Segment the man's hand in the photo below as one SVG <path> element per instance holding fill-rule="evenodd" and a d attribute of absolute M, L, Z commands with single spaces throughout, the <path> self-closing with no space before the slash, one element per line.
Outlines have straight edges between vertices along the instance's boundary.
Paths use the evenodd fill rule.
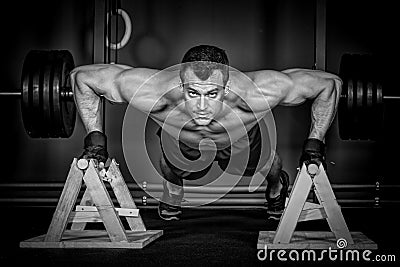
<path fill-rule="evenodd" d="M 314 163 L 318 165 L 318 166 L 322 163 L 323 166 L 326 171 L 327 165 L 326 167 L 325 156 L 326 156 L 325 151 L 325 144 L 321 141 L 318 139 L 313 138 L 309 138 L 304 142 L 302 155 L 299 162 L 299 167 L 301 168 L 304 162 L 307 165 L 311 163 Z"/>
<path fill-rule="evenodd" d="M 78 158 L 89 159 L 94 159 L 98 161 L 99 163 L 101 162 L 105 163 L 106 162 L 108 158 L 107 145 L 107 138 L 102 132 L 98 131 L 92 131 L 85 137 L 84 142 L 84 151 L 82 155 Z"/>

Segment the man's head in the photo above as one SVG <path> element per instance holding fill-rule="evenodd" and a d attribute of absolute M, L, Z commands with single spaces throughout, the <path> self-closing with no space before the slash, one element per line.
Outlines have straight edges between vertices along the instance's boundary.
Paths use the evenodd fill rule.
<path fill-rule="evenodd" d="M 211 121 L 222 109 L 222 103 L 224 95 L 224 89 L 229 78 L 229 62 L 225 51 L 215 46 L 201 45 L 192 48 L 187 51 L 183 57 L 180 72 L 180 76 L 183 86 L 185 100 L 185 107 L 194 120 L 197 125 L 208 125 Z"/>

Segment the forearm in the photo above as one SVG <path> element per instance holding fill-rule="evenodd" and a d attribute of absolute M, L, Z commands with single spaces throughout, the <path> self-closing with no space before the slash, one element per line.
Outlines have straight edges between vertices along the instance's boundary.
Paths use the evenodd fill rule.
<path fill-rule="evenodd" d="M 75 102 L 80 116 L 87 133 L 94 131 L 102 131 L 103 127 L 102 120 L 102 115 L 101 100 L 100 96 L 96 94 L 94 90 L 89 87 L 85 81 L 86 80 L 75 73 L 71 73 L 71 83 L 73 87 Z"/>
<path fill-rule="evenodd" d="M 325 88 L 324 87 L 315 99 L 312 105 L 311 118 L 311 127 L 309 135 L 309 138 L 314 138 L 319 140 L 324 141 L 325 136 L 335 117 L 338 105 L 340 95 L 341 87 L 341 81 L 338 79 L 332 79 Z"/>

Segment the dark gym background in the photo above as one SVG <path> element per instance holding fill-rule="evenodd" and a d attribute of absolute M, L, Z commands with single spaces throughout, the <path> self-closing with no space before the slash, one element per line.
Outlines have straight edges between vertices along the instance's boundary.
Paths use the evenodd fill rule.
<path fill-rule="evenodd" d="M 232 66 L 243 71 L 263 69 L 310 68 L 314 65 L 314 30 L 315 1 L 277 0 L 266 1 L 260 0 L 237 1 L 227 0 L 212 1 L 158 0 L 122 0 L 122 6 L 131 16 L 133 27 L 132 36 L 127 46 L 119 51 L 118 63 L 144 67 L 163 68 L 179 63 L 183 55 L 188 48 L 202 43 L 216 45 L 226 50 Z M 147 210 L 146 224 L 152 229 L 164 229 L 166 233 L 162 240 L 132 256 L 130 251 L 87 251 L 79 260 L 82 265 L 96 263 L 111 265 L 116 263 L 114 256 L 130 266 L 136 262 L 165 264 L 164 259 L 173 259 L 176 254 L 198 264 L 220 264 L 248 264 L 246 256 L 256 262 L 256 242 L 258 231 L 264 229 L 265 223 L 258 212 L 248 211 L 237 213 L 230 211 L 210 211 L 199 218 L 189 213 L 186 221 L 166 225 L 157 218 L 155 210 Z M 45 1 L 9 1 L 2 6 L 0 19 L 2 52 L 0 70 L 2 91 L 18 90 L 24 57 L 32 49 L 67 49 L 73 54 L 76 65 L 91 64 L 93 57 L 93 35 L 94 1 L 65 0 Z M 383 69 L 387 70 L 387 80 L 386 95 L 398 95 L 397 73 L 399 41 L 397 40 L 399 19 L 394 1 L 327 0 L 327 38 L 326 71 L 338 74 L 341 55 L 345 53 L 374 53 L 384 58 Z M 0 135 L 1 183 L 46 182 L 64 182 L 73 157 L 81 155 L 85 132 L 78 117 L 73 135 L 68 139 L 30 139 L 23 129 L 19 98 L 2 97 L 0 101 L 1 127 Z M 377 180 L 384 185 L 399 185 L 398 165 L 400 144 L 398 124 L 399 104 L 394 101 L 386 104 L 385 127 L 381 142 L 343 141 L 339 139 L 336 119 L 326 137 L 329 178 L 332 184 L 355 184 L 374 185 Z M 303 142 L 307 137 L 310 125 L 310 102 L 297 107 L 276 107 L 273 112 L 277 126 L 278 150 L 293 182 Z M 347 209 L 344 214 L 350 226 L 355 226 L 355 230 L 371 230 L 368 234 L 386 248 L 390 246 L 391 235 L 397 233 L 393 227 L 396 223 L 391 219 L 398 210 L 398 204 L 388 209 L 362 209 Z M 3 212 L 1 219 L 9 233 L 5 240 L 17 248 L 19 241 L 42 233 L 47 229 L 53 210 L 28 209 L 30 216 L 11 208 L 11 213 Z M 117 159 L 126 181 L 133 182 L 124 160 L 121 144 L 122 123 L 126 105 L 106 105 L 106 128 L 109 154 Z M 38 258 L 44 263 L 51 265 L 61 256 L 66 263 L 73 263 L 76 251 L 29 252 L 25 250 L 22 254 Z M 398 200 L 398 190 L 388 191 L 382 198 Z M 2 253 L 0 258 L 12 262 L 17 259 Z M 1 197 L 13 198 L 12 194 L 3 190 Z M 7 247 L 9 243 L 2 243 L 3 253 Z M 197 251 L 187 251 L 192 245 Z M 241 233 L 239 228 L 252 233 Z"/>
<path fill-rule="evenodd" d="M 243 71 L 262 69 L 274 69 L 281 70 L 294 67 L 312 68 L 314 60 L 314 23 L 315 1 L 230 1 L 136 0 L 122 2 L 122 6 L 131 16 L 134 31 L 128 45 L 119 52 L 118 62 L 129 65 L 162 68 L 179 63 L 184 52 L 192 46 L 203 43 L 216 45 L 226 49 L 232 66 Z M 2 59 L 1 70 L 2 90 L 7 91 L 19 89 L 21 71 L 24 57 L 30 49 L 66 49 L 72 52 L 76 65 L 91 64 L 93 54 L 93 1 L 14 1 L 3 10 L 4 15 L 0 17 L 2 30 Z M 80 154 L 85 133 L 79 118 L 73 136 L 68 139 L 30 139 L 23 129 L 19 98 L 3 97 L 1 101 L 2 129 L 0 134 L 3 145 L 1 156 L 2 167 L 2 182 L 15 182 L 24 181 L 33 182 L 64 181 L 71 159 Z M 388 59 L 388 63 L 393 62 L 397 49 L 394 35 L 397 31 L 395 17 L 390 15 L 393 9 L 388 1 L 327 1 L 327 71 L 338 73 L 340 58 L 344 52 L 380 54 Z M 326 138 L 328 157 L 328 162 L 335 162 L 328 165 L 331 183 L 374 184 L 379 176 L 384 184 L 398 184 L 396 165 L 398 158 L 394 150 L 399 147 L 398 132 L 395 126 L 397 110 L 398 104 L 390 103 L 385 116 L 393 118 L 386 124 L 384 143 L 341 141 L 338 135 L 336 119 Z M 303 141 L 308 136 L 310 108 L 308 104 L 296 107 L 277 107 L 274 112 L 277 127 L 278 149 L 284 161 L 284 167 L 291 175 L 292 182 Z M 127 181 L 131 177 L 126 169 L 121 146 L 121 126 L 126 105 L 107 105 L 106 130 L 109 140 L 109 153 L 118 159 Z M 386 88 L 386 93 L 391 89 L 395 94 L 398 88 Z M 391 65 L 381 66 L 389 70 Z"/>

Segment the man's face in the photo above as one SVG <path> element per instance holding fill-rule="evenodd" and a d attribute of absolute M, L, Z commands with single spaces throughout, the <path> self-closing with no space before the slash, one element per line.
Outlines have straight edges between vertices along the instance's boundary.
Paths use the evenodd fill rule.
<path fill-rule="evenodd" d="M 207 80 L 203 81 L 197 77 L 191 68 L 186 69 L 182 79 L 185 102 L 185 108 L 197 125 L 208 125 L 212 120 L 222 109 L 223 104 L 222 103 L 224 95 L 223 76 L 221 70 L 214 70 Z"/>

